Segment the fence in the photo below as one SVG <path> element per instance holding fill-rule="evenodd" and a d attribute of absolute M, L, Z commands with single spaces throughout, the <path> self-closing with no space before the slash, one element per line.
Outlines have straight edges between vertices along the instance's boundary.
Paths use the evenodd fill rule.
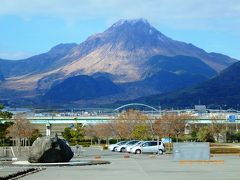
<path fill-rule="evenodd" d="M 16 146 L 6 146 L 4 147 L 0 147 L 0 157 L 9 157 L 28 156 L 28 155 L 30 151 L 30 146 L 18 146 L 20 147 Z"/>

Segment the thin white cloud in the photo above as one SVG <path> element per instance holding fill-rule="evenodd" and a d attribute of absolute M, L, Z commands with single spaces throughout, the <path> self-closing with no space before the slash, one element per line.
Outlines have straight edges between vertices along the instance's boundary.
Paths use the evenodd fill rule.
<path fill-rule="evenodd" d="M 12 52 L 8 51 L 0 51 L 0 57 L 1 59 L 16 60 L 24 59 L 28 57 L 30 57 L 38 53 L 33 53 L 22 51 L 10 51 Z"/>
<path fill-rule="evenodd" d="M 238 19 L 240 19 L 240 0 L 130 0 L 64 0 L 1 0 L 0 11 L 0 15 L 15 15 L 27 18 L 30 18 L 34 16 L 50 16 L 64 19 L 67 21 L 72 23 L 76 21 L 90 19 L 96 19 L 101 18 L 106 20 L 106 23 L 110 24 L 121 18 L 135 18 L 142 17 L 157 25 L 161 25 L 162 24 L 174 27 L 197 28 L 201 27 L 218 29 L 225 26 L 226 21 L 231 20 L 231 24 L 227 25 L 236 25 Z M 216 21 L 223 22 L 221 23 L 213 23 Z"/>
<path fill-rule="evenodd" d="M 145 18 L 160 30 L 162 26 L 174 29 L 209 30 L 213 30 L 213 32 L 226 31 L 229 35 L 229 33 L 240 36 L 240 0 L 0 0 L 0 18 L 6 16 L 16 16 L 21 17 L 24 21 L 34 20 L 34 17 L 52 17 L 65 20 L 67 26 L 74 27 L 74 24 L 84 20 L 104 20 L 107 26 L 108 26 L 120 19 Z M 27 52 L 0 52 L 0 57 L 10 59 L 19 59 L 31 56 L 34 54 Z"/>

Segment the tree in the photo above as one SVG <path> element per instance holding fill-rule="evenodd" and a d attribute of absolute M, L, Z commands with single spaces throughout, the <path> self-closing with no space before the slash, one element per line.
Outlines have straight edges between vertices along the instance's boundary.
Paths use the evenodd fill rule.
<path fill-rule="evenodd" d="M 131 135 L 132 138 L 135 139 L 147 140 L 150 139 L 150 130 L 149 126 L 146 125 L 148 124 L 138 124 L 140 125 L 136 125 Z"/>
<path fill-rule="evenodd" d="M 158 119 L 155 122 L 154 127 L 155 133 L 159 135 L 159 136 L 174 137 L 176 138 L 176 141 L 178 141 L 180 135 L 184 134 L 185 126 L 188 120 L 192 118 L 190 115 L 186 114 L 181 114 L 169 113 L 162 116 Z"/>
<path fill-rule="evenodd" d="M 97 124 L 96 123 L 95 128 L 96 135 L 98 138 L 100 142 L 100 139 L 105 139 L 107 141 L 109 137 L 114 136 L 114 133 L 112 132 L 111 125 L 110 123 L 105 123 L 101 124 Z"/>
<path fill-rule="evenodd" d="M 7 111 L 2 111 L 4 108 L 4 106 L 0 104 L 0 118 L 7 119 L 11 119 L 12 117 L 12 113 L 11 113 Z"/>
<path fill-rule="evenodd" d="M 64 132 L 62 134 L 65 140 L 69 142 L 71 142 L 72 135 L 71 134 L 71 130 L 72 130 L 70 127 L 66 127 L 64 130 Z"/>
<path fill-rule="evenodd" d="M 10 138 L 7 138 L 7 131 L 8 127 L 12 125 L 14 123 L 12 122 L 3 122 L 5 123 L 0 123 L 0 147 L 1 145 L 3 146 L 7 145 L 5 144 L 10 145 L 11 143 Z"/>
<path fill-rule="evenodd" d="M 91 125 L 86 126 L 86 136 L 92 139 L 90 140 L 94 139 L 92 138 L 98 139 L 98 143 L 100 143 L 101 139 L 105 139 L 106 141 L 106 143 L 109 138 L 110 137 L 114 137 L 116 136 L 115 131 L 113 125 L 113 123 L 103 123 L 99 124 Z"/>
<path fill-rule="evenodd" d="M 7 129 L 8 132 L 7 137 L 15 138 L 16 140 L 17 145 L 18 149 L 18 151 L 21 155 L 21 140 L 24 140 L 24 144 L 27 143 L 26 139 L 30 139 L 32 136 L 32 132 L 33 134 L 34 129 L 31 123 L 26 118 L 23 114 L 18 114 L 14 116 L 13 121 L 14 119 L 14 124 L 13 124 L 7 128 Z"/>
<path fill-rule="evenodd" d="M 0 121 L 0 145 L 10 144 L 10 139 L 5 137 L 7 137 L 7 128 L 13 124 L 12 122 L 7 122 L 1 123 Z M 1 118 L 5 120 L 6 119 L 11 119 L 12 117 L 12 113 L 6 111 L 2 112 L 2 111 L 4 108 L 4 106 L 0 104 L 0 120 Z"/>
<path fill-rule="evenodd" d="M 89 124 L 85 127 L 85 134 L 86 138 L 90 139 L 91 141 L 91 146 L 93 142 L 94 139 L 95 141 L 97 139 L 97 135 L 95 127 L 95 125 Z"/>
<path fill-rule="evenodd" d="M 27 120 L 25 116 L 21 114 L 16 114 L 18 115 L 14 116 L 13 121 L 14 119 L 14 124 L 10 126 L 7 130 L 8 132 L 7 136 L 14 138 L 30 138 L 32 135 L 34 129 L 31 123 Z"/>
<path fill-rule="evenodd" d="M 136 134 L 139 130 L 140 126 L 142 128 L 140 129 L 147 128 L 144 130 L 149 132 L 148 117 L 144 114 L 139 111 L 133 110 L 129 110 L 120 114 L 116 119 L 112 120 L 112 122 L 111 126 L 117 136 L 121 139 L 132 139 L 137 137 Z"/>
<path fill-rule="evenodd" d="M 219 124 L 218 119 L 221 119 L 217 117 L 212 117 L 211 120 L 212 122 L 210 127 L 209 125 L 209 130 L 212 132 L 210 132 L 216 140 L 218 142 L 219 142 L 221 137 L 226 136 L 226 124 L 224 122 L 220 123 Z"/>
<path fill-rule="evenodd" d="M 236 131 L 228 131 L 230 130 L 226 131 L 226 141 L 229 142 L 237 142 L 235 141 L 240 142 L 240 131 L 234 132 Z"/>
<path fill-rule="evenodd" d="M 85 131 L 83 124 L 79 123 L 76 123 L 74 127 L 74 128 L 67 127 L 64 129 L 63 136 L 68 142 L 74 144 L 78 144 L 84 139 Z"/>
<path fill-rule="evenodd" d="M 205 126 L 201 127 L 197 133 L 197 138 L 199 141 L 206 142 L 214 142 L 214 138 L 210 127 L 208 126 Z"/>

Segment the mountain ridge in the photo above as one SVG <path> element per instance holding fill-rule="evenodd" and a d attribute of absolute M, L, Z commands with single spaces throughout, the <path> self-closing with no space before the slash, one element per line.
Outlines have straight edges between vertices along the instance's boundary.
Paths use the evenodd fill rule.
<path fill-rule="evenodd" d="M 60 44 L 51 48 L 48 52 L 38 55 L 33 56 L 26 59 L 18 60 L 6 60 L 0 59 L 0 67 L 5 77 L 18 76 L 34 73 L 37 73 L 51 69 L 52 68 L 48 66 L 55 66 L 51 64 L 55 63 L 59 65 L 56 66 L 59 66 L 65 64 L 56 62 L 63 57 L 73 48 L 78 44 L 73 43 L 69 43 L 67 44 Z"/>
<path fill-rule="evenodd" d="M 240 83 L 239 85 L 240 77 L 240 62 L 236 62 L 227 69 L 222 71 L 219 75 L 208 80 L 198 85 L 193 86 L 179 91 L 162 94 L 158 94 L 145 97 L 135 100 L 139 102 L 144 102 L 149 104 L 156 105 L 162 104 L 163 106 L 174 107 L 190 107 L 198 103 L 200 99 L 201 103 L 213 107 L 222 106 L 234 108 L 239 108 L 240 96 L 239 91 L 240 93 Z"/>
<path fill-rule="evenodd" d="M 100 73 L 109 76 L 114 83 L 119 84 L 141 82 L 148 78 L 149 74 L 153 75 L 158 73 L 160 64 L 150 66 L 146 66 L 150 59 L 155 56 L 163 56 L 171 59 L 180 56 L 195 58 L 202 62 L 206 71 L 206 79 L 237 61 L 227 56 L 215 53 L 207 53 L 202 49 L 190 44 L 174 40 L 166 36 L 152 26 L 144 19 L 136 20 L 121 20 L 117 22 L 103 32 L 90 36 L 86 40 L 79 44 L 61 44 L 53 48 L 48 52 L 40 55 L 34 56 L 24 60 L 11 62 L 9 61 L 0 60 L 0 65 L 5 81 L 0 84 L 0 98 L 5 98 L 14 99 L 16 95 L 7 92 L 16 92 L 19 94 L 23 94 L 22 98 L 34 98 L 37 96 L 42 96 L 52 88 L 67 79 L 76 76 L 83 75 L 92 76 Z M 172 72 L 168 69 L 166 74 L 179 80 L 179 75 L 185 78 L 186 82 L 194 82 L 194 78 L 199 81 L 204 80 L 198 75 L 202 75 L 200 71 L 196 74 L 190 74 L 191 68 L 184 70 L 188 72 L 183 74 L 184 67 L 182 65 L 182 69 L 178 69 L 178 72 Z M 183 61 L 181 58 L 177 58 L 176 63 Z M 147 93 L 153 92 L 156 93 L 154 88 Z"/>
<path fill-rule="evenodd" d="M 117 100 L 120 97 L 127 96 L 130 98 L 138 97 L 139 95 L 150 94 L 154 93 L 159 92 L 163 93 L 172 91 L 193 85 L 205 81 L 210 77 L 217 74 L 212 69 L 200 60 L 195 58 L 182 56 L 171 57 L 159 56 L 151 58 L 156 61 L 159 58 L 165 63 L 157 65 L 160 69 L 152 75 L 148 75 L 144 80 L 136 82 L 128 83 L 120 83 L 114 84 L 122 89 L 121 91 L 114 91 L 117 93 L 105 93 L 109 98 L 112 94 Z M 61 82 L 55 86 L 51 87 L 49 91 L 44 95 L 43 99 L 49 98 L 51 93 L 56 101 L 59 101 L 64 98 L 63 94 L 58 96 L 56 94 L 63 90 L 65 94 L 71 94 L 72 97 L 74 93 L 76 97 L 76 101 L 85 99 L 83 97 L 93 96 L 93 92 L 91 92 L 91 95 L 89 94 L 90 90 L 86 91 L 80 90 L 82 96 L 80 98 L 77 92 L 71 91 L 75 87 L 72 85 L 71 89 L 66 81 L 74 77 L 70 77 Z M 110 74 L 100 73 L 96 73 L 91 76 L 87 76 L 89 81 L 91 81 L 90 78 L 98 80 L 105 79 L 101 83 L 106 87 L 112 87 L 114 83 L 111 81 L 112 75 Z M 75 82 L 84 88 L 86 82 L 79 81 Z M 92 87 L 92 89 L 95 89 L 97 95 L 99 89 L 97 85 Z M 197 71 L 193 71 L 197 66 L 202 73 L 202 74 Z M 83 77 L 84 75 L 73 76 L 76 77 Z M 185 63 L 191 61 L 188 66 Z M 179 57 L 181 58 L 181 61 L 177 61 Z M 104 81 L 109 82 L 104 85 Z M 68 100 L 71 101 L 72 100 L 69 96 Z M 194 69 L 190 72 L 189 69 Z M 175 62 L 174 66 L 171 65 Z M 66 86 L 64 91 L 64 85 Z M 65 97 L 65 102 L 67 99 Z M 97 99 L 100 95 L 98 97 L 96 96 Z M 152 65 L 155 66 L 155 64 Z M 185 67 L 182 66 L 185 65 Z"/>

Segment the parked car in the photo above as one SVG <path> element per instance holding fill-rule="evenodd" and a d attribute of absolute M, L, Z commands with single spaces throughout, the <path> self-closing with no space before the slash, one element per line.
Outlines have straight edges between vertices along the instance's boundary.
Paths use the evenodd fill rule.
<path fill-rule="evenodd" d="M 131 153 L 131 149 L 135 146 L 142 144 L 144 141 L 139 141 L 135 143 L 135 144 L 127 146 L 126 148 L 126 152 Z"/>
<path fill-rule="evenodd" d="M 131 152 L 136 154 L 147 153 L 156 153 L 163 154 L 164 150 L 165 152 L 165 147 L 163 143 L 160 140 L 159 142 L 159 146 L 157 142 L 158 141 L 146 141 L 136 146 L 134 146 L 131 150 Z"/>
<path fill-rule="evenodd" d="M 118 142 L 119 143 L 109 145 L 108 149 L 112 151 L 116 151 L 116 149 L 117 147 L 126 143 L 128 142 L 126 141 L 122 141 Z"/>
<path fill-rule="evenodd" d="M 127 147 L 132 145 L 140 141 L 138 140 L 132 140 L 130 141 L 129 141 L 126 143 L 119 146 L 117 146 L 115 151 L 121 152 L 125 152 Z"/>

